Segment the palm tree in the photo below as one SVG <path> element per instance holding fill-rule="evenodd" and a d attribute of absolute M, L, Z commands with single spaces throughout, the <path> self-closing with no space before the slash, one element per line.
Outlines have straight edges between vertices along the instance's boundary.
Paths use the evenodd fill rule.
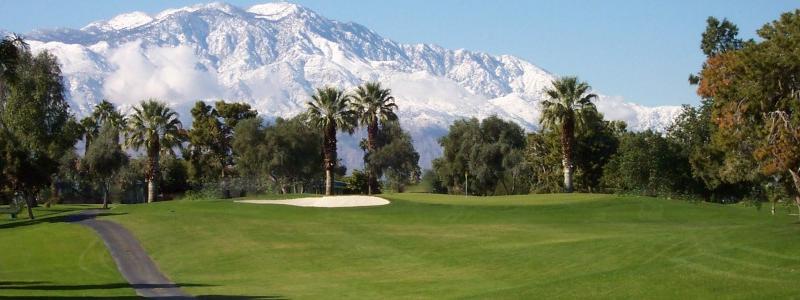
<path fill-rule="evenodd" d="M 127 121 L 124 115 L 117 110 L 113 103 L 103 99 L 102 102 L 96 105 L 92 114 L 80 120 L 80 124 L 83 131 L 85 142 L 85 150 L 87 151 L 92 141 L 99 133 L 101 128 L 107 124 L 119 132 L 124 133 Z M 114 140 L 119 144 L 119 139 L 118 137 Z"/>
<path fill-rule="evenodd" d="M 323 160 L 326 176 L 325 191 L 325 195 L 332 195 L 333 181 L 333 171 L 337 162 L 336 135 L 339 130 L 345 131 L 352 134 L 356 121 L 356 115 L 349 105 L 350 97 L 346 95 L 341 89 L 330 87 L 316 89 L 316 94 L 312 96 L 312 101 L 307 102 L 306 120 L 310 125 L 323 131 Z"/>
<path fill-rule="evenodd" d="M 100 103 L 96 105 L 92 115 L 101 127 L 107 123 L 112 127 L 116 129 L 124 129 L 126 120 L 123 114 L 118 111 L 114 105 L 114 104 L 104 99 Z"/>
<path fill-rule="evenodd" d="M 378 124 L 383 122 L 397 120 L 397 115 L 393 112 L 398 108 L 394 102 L 394 98 L 391 94 L 391 90 L 382 88 L 379 82 L 369 82 L 357 88 L 353 97 L 353 107 L 357 114 L 361 124 L 367 126 L 367 157 L 375 151 L 377 147 Z M 368 166 L 368 162 L 365 162 L 365 168 L 367 172 L 368 180 L 368 194 L 372 194 L 373 188 L 377 188 L 377 180 L 375 172 Z"/>
<path fill-rule="evenodd" d="M 180 148 L 186 139 L 186 133 L 183 129 L 177 113 L 165 104 L 154 99 L 140 102 L 139 107 L 133 106 L 134 113 L 130 117 L 128 124 L 128 135 L 126 142 L 129 147 L 137 151 L 143 147 L 148 158 L 148 168 L 145 173 L 148 184 L 148 202 L 153 202 L 157 194 L 157 182 L 160 177 L 159 157 L 162 153 L 174 155 L 173 148 Z"/>
<path fill-rule="evenodd" d="M 542 101 L 542 113 L 540 121 L 544 129 L 556 130 L 560 130 L 562 151 L 562 163 L 564 175 L 564 186 L 567 193 L 573 192 L 573 176 L 574 168 L 572 155 L 575 136 L 575 130 L 576 122 L 581 122 L 585 112 L 594 111 L 597 109 L 591 101 L 598 96 L 588 92 L 591 88 L 587 83 L 579 81 L 577 77 L 563 77 L 553 81 L 553 88 L 545 91 L 549 98 Z"/>

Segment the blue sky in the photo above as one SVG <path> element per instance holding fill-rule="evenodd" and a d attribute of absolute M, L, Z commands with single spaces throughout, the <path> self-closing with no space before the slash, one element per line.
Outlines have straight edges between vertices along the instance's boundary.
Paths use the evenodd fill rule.
<path fill-rule="evenodd" d="M 698 100 L 693 87 L 687 84 L 687 75 L 698 70 L 704 58 L 698 47 L 707 16 L 727 17 L 739 26 L 741 37 L 755 38 L 755 30 L 778 17 L 780 13 L 800 8 L 800 2 L 779 0 L 761 1 L 552 1 L 393 0 L 389 1 L 359 0 L 340 1 L 320 0 L 295 1 L 331 19 L 360 23 L 395 41 L 406 43 L 432 43 L 454 49 L 458 48 L 519 56 L 558 75 L 576 75 L 590 83 L 598 91 L 608 95 L 621 96 L 630 101 L 648 105 L 697 104 Z M 68 27 L 79 28 L 92 21 L 111 18 L 116 14 L 138 10 L 153 14 L 165 9 L 205 2 L 200 0 L 187 1 L 53 0 L 0 0 L 0 11 L 4 12 L 0 28 L 21 33 L 38 28 Z M 230 4 L 242 7 L 270 1 L 228 0 Z"/>

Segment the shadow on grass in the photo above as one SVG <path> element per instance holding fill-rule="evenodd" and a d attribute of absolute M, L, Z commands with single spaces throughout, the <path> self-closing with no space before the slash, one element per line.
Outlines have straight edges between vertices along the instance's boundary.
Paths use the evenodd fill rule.
<path fill-rule="evenodd" d="M 101 284 L 77 285 L 59 285 L 37 284 L 33 282 L 12 283 L 4 284 L 0 281 L 0 290 L 81 290 L 99 290 L 125 288 L 134 288 L 138 289 L 153 288 L 164 288 L 187 287 L 211 286 L 213 285 L 201 284 L 133 284 L 123 283 Z"/>
<path fill-rule="evenodd" d="M 98 299 L 121 300 L 131 300 L 135 299 L 139 300 L 144 298 L 137 296 L 99 296 L 95 297 L 87 296 L 0 296 L 0 299 L 29 299 L 33 300 L 60 299 L 70 300 L 87 299 Z M 238 295 L 201 295 L 188 298 L 186 297 L 160 297 L 157 299 L 167 299 L 171 300 L 188 299 L 198 299 L 221 300 L 225 299 L 238 300 L 267 300 L 290 299 L 282 296 L 260 296 Z"/>
<path fill-rule="evenodd" d="M 53 285 L 46 281 L 0 281 L 0 291 L 7 290 L 53 291 L 101 290 L 127 288 L 163 288 L 186 287 L 203 287 L 214 286 L 207 284 L 195 284 L 191 283 L 181 284 L 136 284 L 132 285 L 127 283 L 96 284 L 82 285 Z M 120 299 L 143 299 L 138 296 L 104 296 L 100 297 L 82 296 L 0 296 L 0 299 Z M 256 300 L 289 299 L 283 296 L 274 295 L 260 296 L 238 295 L 200 295 L 189 299 L 227 299 L 242 300 L 251 299 Z M 186 297 L 163 297 L 159 299 L 187 299 Z"/>
<path fill-rule="evenodd" d="M 55 215 L 55 213 L 46 215 L 44 217 L 41 215 L 32 220 L 18 221 L 4 224 L 0 224 L 0 229 L 11 228 L 47 223 L 77 222 L 87 219 L 102 216 L 107 216 L 122 215 L 127 213 L 122 213 L 100 212 L 101 213 L 90 214 L 76 213 L 78 214 Z M 78 212 L 83 210 L 77 209 L 75 210 L 62 210 L 62 212 L 69 212 L 74 211 Z"/>
<path fill-rule="evenodd" d="M 0 281 L 0 289 L 2 289 L 2 286 L 9 285 L 20 285 L 33 284 L 37 284 L 50 283 L 47 281 Z"/>

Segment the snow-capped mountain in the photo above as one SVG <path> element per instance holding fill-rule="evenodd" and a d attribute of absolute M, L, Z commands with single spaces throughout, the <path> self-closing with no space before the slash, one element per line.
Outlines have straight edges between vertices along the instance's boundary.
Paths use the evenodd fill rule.
<path fill-rule="evenodd" d="M 188 109 L 196 100 L 247 101 L 268 119 L 279 116 L 290 117 L 302 111 L 314 88 L 328 85 L 349 89 L 366 81 L 379 81 L 391 89 L 399 107 L 398 113 L 404 128 L 410 130 L 425 167 L 442 152 L 435 139 L 446 133 L 448 124 L 459 118 L 470 117 L 484 118 L 493 114 L 518 123 L 528 130 L 536 129 L 543 91 L 556 76 L 524 60 L 508 55 L 496 56 L 481 52 L 445 49 L 436 45 L 396 43 L 359 24 L 330 20 L 304 7 L 289 3 L 267 3 L 244 9 L 222 3 L 212 3 L 167 10 L 154 15 L 138 12 L 126 13 L 105 21 L 94 22 L 80 29 L 38 30 L 25 35 L 34 51 L 49 50 L 59 58 L 69 89 L 71 105 L 78 115 L 87 114 L 98 101 L 106 99 L 126 107 L 148 98 L 156 98 L 172 103 L 188 122 Z M 599 109 L 610 119 L 624 120 L 635 130 L 650 128 L 662 131 L 678 113 L 679 106 L 645 107 L 618 98 L 601 96 L 597 103 Z M 342 137 L 340 144 L 342 158 L 349 167 L 360 167 L 362 152 L 356 147 L 359 134 L 353 137 Z"/>

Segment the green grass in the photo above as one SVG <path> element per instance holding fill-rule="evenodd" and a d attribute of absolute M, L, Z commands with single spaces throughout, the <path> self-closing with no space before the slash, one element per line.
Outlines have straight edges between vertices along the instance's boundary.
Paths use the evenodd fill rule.
<path fill-rule="evenodd" d="M 607 195 L 539 195 L 484 198 L 420 194 L 399 194 L 385 196 L 395 203 L 381 207 L 327 209 L 233 203 L 229 201 L 186 201 L 122 207 L 117 210 L 128 214 L 110 217 L 132 229 L 164 271 L 179 283 L 210 285 L 186 287 L 193 294 L 284 296 L 294 298 L 739 298 L 789 298 L 800 293 L 800 229 L 793 218 L 785 216 L 771 217 L 754 209 L 648 198 Z"/>
<path fill-rule="evenodd" d="M 134 291 L 117 271 L 115 263 L 108 253 L 101 239 L 91 230 L 82 226 L 63 222 L 65 215 L 96 206 L 68 205 L 60 205 L 49 209 L 43 208 L 35 209 L 36 220 L 28 221 L 26 212 L 22 213 L 17 220 L 12 220 L 8 214 L 0 214 L 0 298 L 18 299 L 32 296 L 44 298 L 59 296 L 81 298 L 92 296 L 103 298 L 118 296 L 125 298 L 135 296 Z"/>
<path fill-rule="evenodd" d="M 796 298 L 800 291 L 800 227 L 795 216 L 769 216 L 767 212 L 739 206 L 728 206 L 641 197 L 587 194 L 474 197 L 421 194 L 394 194 L 384 196 L 394 202 L 388 206 L 332 209 L 234 203 L 230 201 L 178 201 L 141 205 L 118 206 L 107 218 L 124 224 L 139 238 L 164 273 L 194 295 L 217 295 L 278 296 L 303 299 L 378 298 L 429 299 L 452 298 L 661 298 L 724 298 L 753 299 Z M 47 264 L 32 261 L 41 272 L 32 272 L 24 280 L 53 280 L 35 276 L 50 268 Z M 79 250 L 91 243 L 91 234 L 85 240 L 70 238 Z M 58 224 L 39 224 L 9 228 L 13 232 Z M 7 228 L 0 229 L 0 241 L 6 239 Z M 31 243 L 19 233 L 19 240 Z M 0 295 L 7 293 L 0 285 Z"/>

